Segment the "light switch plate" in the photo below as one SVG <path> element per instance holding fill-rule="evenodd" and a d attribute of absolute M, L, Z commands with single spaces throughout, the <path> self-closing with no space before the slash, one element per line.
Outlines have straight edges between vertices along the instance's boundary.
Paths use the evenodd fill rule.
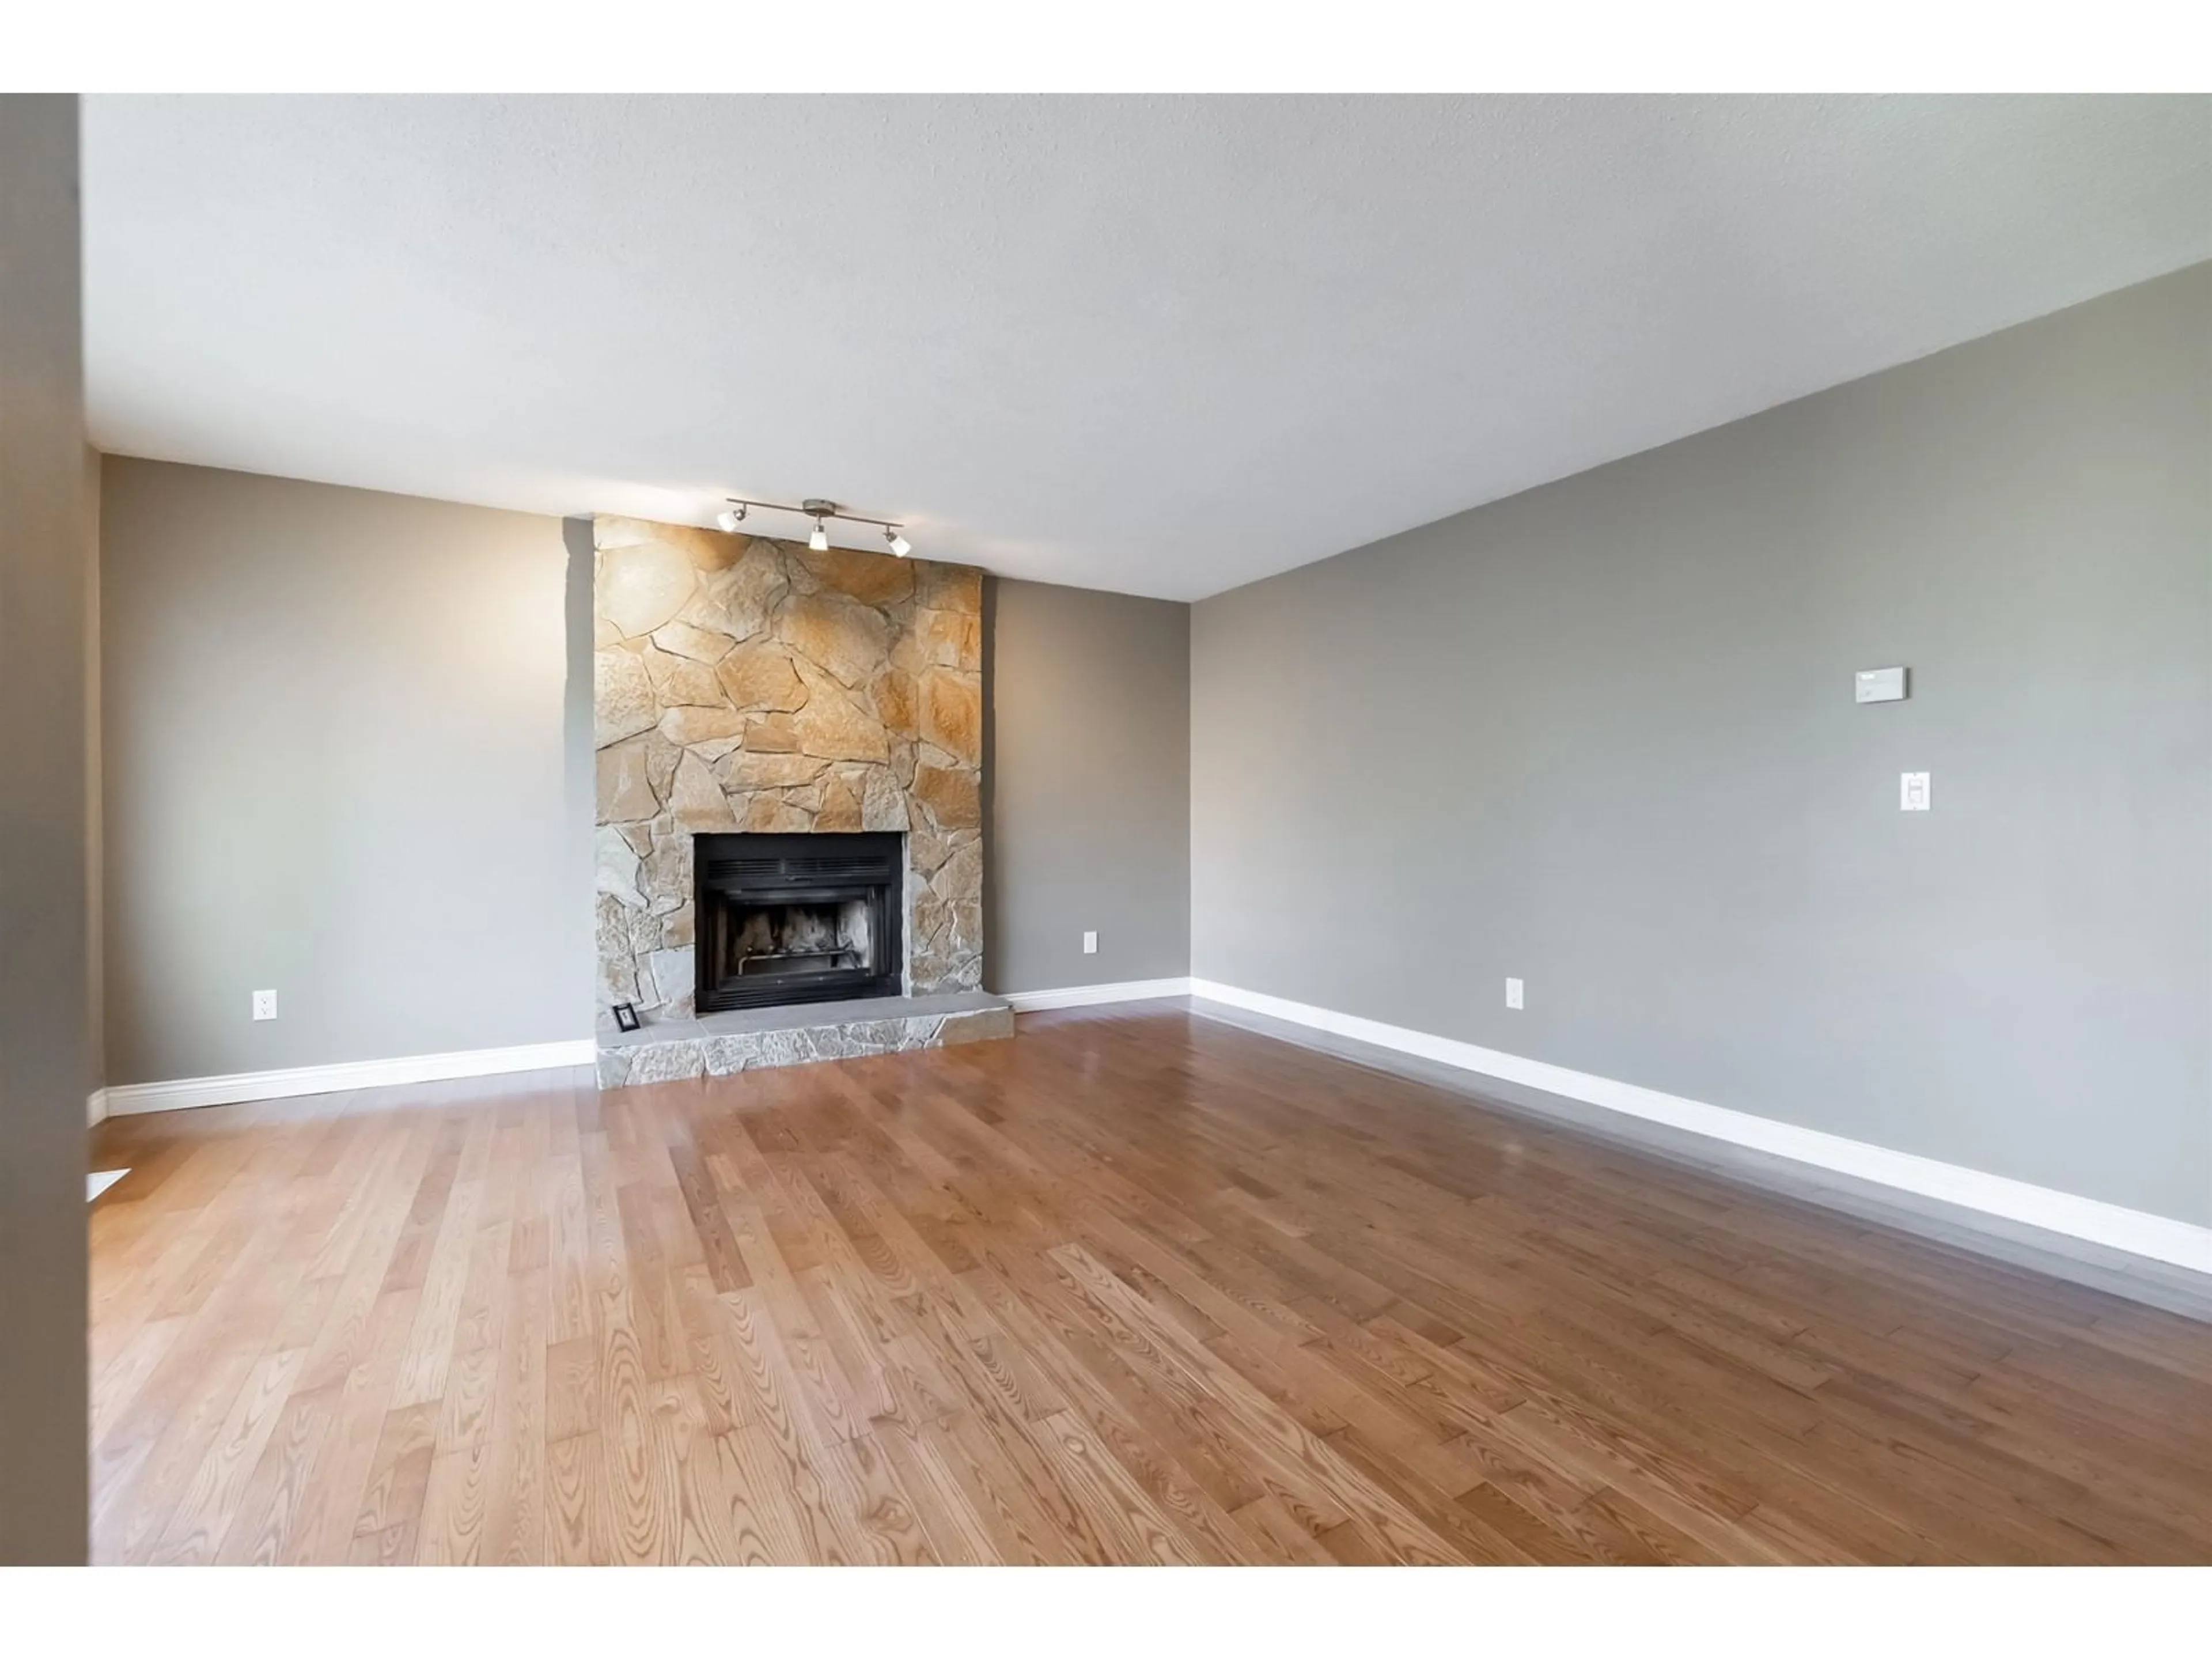
<path fill-rule="evenodd" d="M 1908 695 L 1908 670 L 1902 666 L 1857 671 L 1855 678 L 1855 701 L 1860 703 L 1877 702 L 1905 700 Z"/>
<path fill-rule="evenodd" d="M 1925 811 L 1930 810 L 1930 775 L 1926 772 L 1909 772 L 1900 774 L 1899 810 L 1906 811 Z"/>
<path fill-rule="evenodd" d="M 1085 931 L 1083 934 L 1082 950 L 1085 954 L 1097 954 L 1098 936 L 1096 931 Z"/>

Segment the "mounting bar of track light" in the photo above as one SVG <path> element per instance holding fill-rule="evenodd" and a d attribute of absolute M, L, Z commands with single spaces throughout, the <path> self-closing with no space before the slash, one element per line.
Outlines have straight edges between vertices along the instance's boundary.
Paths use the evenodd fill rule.
<path fill-rule="evenodd" d="M 809 539 L 810 549 L 819 551 L 827 550 L 826 521 L 831 519 L 881 527 L 892 554 L 903 558 L 912 551 L 899 521 L 887 520 L 843 510 L 836 501 L 823 498 L 808 498 L 795 505 L 730 496 L 727 507 L 717 514 L 716 522 L 723 531 L 734 533 L 746 518 L 750 509 L 757 508 L 807 516 L 816 521 Z"/>

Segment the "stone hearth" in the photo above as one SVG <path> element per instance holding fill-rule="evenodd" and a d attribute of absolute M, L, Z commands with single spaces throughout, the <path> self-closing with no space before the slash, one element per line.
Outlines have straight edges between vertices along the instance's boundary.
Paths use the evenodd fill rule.
<path fill-rule="evenodd" d="M 603 1088 L 665 1081 L 831 1059 L 848 1059 L 1008 1036 L 1014 1033 L 1011 1006 L 988 993 L 969 992 L 933 996 L 876 999 L 713 1013 L 696 1020 L 665 1022 L 633 1035 L 617 1032 L 601 1036 L 597 1079 Z"/>
<path fill-rule="evenodd" d="M 602 1083 L 656 1080 L 1011 1033 L 1006 1004 L 981 995 L 981 573 L 975 568 L 630 520 L 595 521 L 596 931 Z M 860 1001 L 748 1010 L 744 1028 L 721 1029 L 729 1013 L 696 1019 L 694 836 L 718 832 L 829 833 L 898 831 L 905 845 L 905 967 L 901 1012 Z M 635 1006 L 645 1029 L 619 1033 L 611 1011 L 618 1001 Z"/>

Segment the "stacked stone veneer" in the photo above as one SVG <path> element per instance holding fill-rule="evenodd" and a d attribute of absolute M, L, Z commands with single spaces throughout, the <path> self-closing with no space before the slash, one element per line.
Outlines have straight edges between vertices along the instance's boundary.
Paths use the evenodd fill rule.
<path fill-rule="evenodd" d="M 598 1014 L 607 1030 L 614 1002 L 633 1002 L 650 1024 L 689 1019 L 695 1009 L 692 836 L 703 831 L 906 831 L 908 992 L 915 995 L 973 990 L 981 984 L 981 572 L 973 568 L 833 549 L 819 555 L 795 544 L 632 520 L 599 518 L 594 529 Z"/>

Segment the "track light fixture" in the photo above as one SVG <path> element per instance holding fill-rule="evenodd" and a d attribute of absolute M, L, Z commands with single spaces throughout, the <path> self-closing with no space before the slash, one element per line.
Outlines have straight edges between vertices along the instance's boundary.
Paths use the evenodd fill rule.
<path fill-rule="evenodd" d="M 823 498 L 806 498 L 796 505 L 729 497 L 728 506 L 716 514 L 715 522 L 725 532 L 735 533 L 752 508 L 799 514 L 815 520 L 806 543 L 811 550 L 820 552 L 828 550 L 827 521 L 832 520 L 880 526 L 891 555 L 903 558 L 912 553 L 912 545 L 904 536 L 899 521 L 886 520 L 843 510 L 837 502 Z"/>

